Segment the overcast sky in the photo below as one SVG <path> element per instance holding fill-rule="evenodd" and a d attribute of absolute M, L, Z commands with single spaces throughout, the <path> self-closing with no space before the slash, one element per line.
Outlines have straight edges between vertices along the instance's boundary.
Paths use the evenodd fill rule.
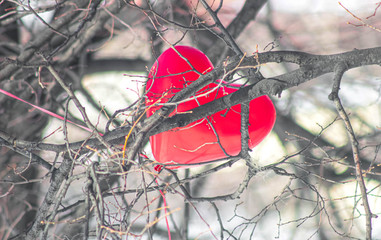
<path fill-rule="evenodd" d="M 341 1 L 333 0 L 318 0 L 320 1 L 312 0 L 302 0 L 304 1 L 296 0 L 271 0 L 273 8 L 279 11 L 300 12 L 300 11 L 311 12 L 325 12 L 329 11 L 338 13 L 347 14 L 345 10 L 339 5 L 339 1 L 344 6 L 351 11 L 370 9 L 373 12 L 379 1 L 371 0 L 339 0 Z"/>

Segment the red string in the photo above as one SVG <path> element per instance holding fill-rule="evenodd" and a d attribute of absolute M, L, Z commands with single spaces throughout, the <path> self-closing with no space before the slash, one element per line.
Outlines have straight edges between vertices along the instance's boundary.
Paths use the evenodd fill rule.
<path fill-rule="evenodd" d="M 167 229 L 168 235 L 168 239 L 171 240 L 171 234 L 168 220 L 167 215 L 167 204 L 165 196 L 165 195 L 159 188 L 159 191 L 163 199 L 164 208 L 165 214 L 165 218 Z M 156 178 L 155 180 L 157 184 L 158 186 L 159 184 L 157 180 Z"/>
<path fill-rule="evenodd" d="M 65 120 L 63 119 L 65 118 L 57 114 L 40 107 L 30 103 L 8 92 L 2 89 L 0 89 L 0 92 L 12 98 L 27 104 L 49 115 L 59 119 L 61 120 Z M 88 128 L 81 125 L 75 123 L 69 120 L 66 121 L 70 123 L 71 123 L 87 131 L 92 132 L 92 130 Z"/>
<path fill-rule="evenodd" d="M 40 107 L 30 103 L 6 91 L 2 89 L 0 89 L 0 92 L 12 98 L 27 104 L 49 115 L 59 119 L 64 120 L 64 117 Z M 165 195 L 160 189 L 159 191 L 163 199 L 165 215 L 165 218 L 167 227 L 168 235 L 168 239 L 171 240 L 171 236 L 169 224 L 167 216 L 167 204 L 166 200 Z M 88 128 L 83 126 L 70 121 L 71 120 L 66 120 L 69 122 L 81 128 L 90 132 L 93 132 Z M 156 167 L 155 165 L 155 170 L 159 172 L 161 171 L 163 166 L 159 165 L 157 165 Z M 157 179 L 155 180 L 157 184 L 158 185 L 159 185 Z M 143 155 L 143 156 L 148 158 L 147 156 Z"/>

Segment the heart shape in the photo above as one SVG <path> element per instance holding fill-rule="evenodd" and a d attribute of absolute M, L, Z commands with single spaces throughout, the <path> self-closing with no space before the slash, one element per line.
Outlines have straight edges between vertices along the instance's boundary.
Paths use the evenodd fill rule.
<path fill-rule="evenodd" d="M 194 122 L 186 126 L 157 134 L 150 137 L 151 148 L 156 161 L 165 164 L 195 164 L 208 162 L 228 157 L 221 148 L 221 145 L 226 153 L 232 156 L 237 155 L 241 149 L 241 136 L 240 132 L 241 120 L 241 107 L 239 103 L 229 109 L 218 112 L 208 117 Z M 184 46 L 175 46 L 176 51 L 170 48 L 161 54 L 150 70 L 146 87 L 146 105 L 151 107 L 146 111 L 148 117 L 161 107 L 158 103 L 165 103 L 178 92 L 199 78 L 199 74 L 191 69 L 195 69 L 200 73 L 205 74 L 213 69 L 213 65 L 204 53 L 192 47 Z M 271 130 L 275 122 L 276 114 L 273 104 L 268 96 L 262 96 L 250 101 L 249 132 L 249 148 L 253 148 L 265 138 Z M 170 114 L 171 116 L 185 112 L 218 98 L 236 91 L 242 85 L 236 84 L 224 85 L 212 83 L 199 90 L 196 94 L 197 98 L 178 104 L 175 111 Z"/>

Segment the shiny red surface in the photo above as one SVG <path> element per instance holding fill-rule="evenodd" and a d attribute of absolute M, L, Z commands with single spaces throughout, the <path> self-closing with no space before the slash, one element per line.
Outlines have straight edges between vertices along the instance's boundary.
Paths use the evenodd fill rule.
<path fill-rule="evenodd" d="M 161 163 L 172 164 L 194 164 L 207 162 L 227 157 L 218 143 L 217 134 L 221 145 L 229 155 L 237 155 L 241 148 L 240 119 L 241 105 L 236 105 L 229 109 L 218 112 L 208 117 L 209 122 L 204 118 L 184 127 L 161 133 L 150 137 L 150 142 L 153 154 L 156 160 Z M 152 67 L 149 76 L 146 88 L 147 93 L 146 104 L 148 106 L 157 103 L 164 103 L 178 92 L 199 78 L 199 74 L 194 69 L 203 74 L 213 69 L 213 66 L 205 54 L 195 48 L 184 46 L 176 46 L 175 48 L 182 56 L 171 48 L 162 53 Z M 253 99 L 250 103 L 249 132 L 250 137 L 249 146 L 252 149 L 264 139 L 271 130 L 275 122 L 276 116 L 275 108 L 268 96 L 263 96 Z M 171 115 L 182 113 L 230 93 L 237 91 L 238 84 L 230 84 L 231 87 L 225 86 L 219 86 L 213 82 L 196 93 L 197 100 L 192 100 L 178 104 L 177 108 Z M 147 112 L 148 117 L 152 115 L 160 106 L 154 105 L 149 108 Z"/>

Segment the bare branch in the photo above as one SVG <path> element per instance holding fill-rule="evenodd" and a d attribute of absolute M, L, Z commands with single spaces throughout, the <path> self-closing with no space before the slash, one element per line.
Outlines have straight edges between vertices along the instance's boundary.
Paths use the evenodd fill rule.
<path fill-rule="evenodd" d="M 366 215 L 366 240 L 372 240 L 372 219 L 374 216 L 371 211 L 370 206 L 368 200 L 368 193 L 365 184 L 363 173 L 361 166 L 360 153 L 359 148 L 359 144 L 357 140 L 349 118 L 343 106 L 339 97 L 339 92 L 341 80 L 343 75 L 348 68 L 345 62 L 340 62 L 335 66 L 334 73 L 335 73 L 333 81 L 332 93 L 328 96 L 330 100 L 334 101 L 338 113 L 344 122 L 351 143 L 356 170 L 356 180 L 360 187 L 361 194 L 362 200 Z"/>
<path fill-rule="evenodd" d="M 43 46 L 49 40 L 53 37 L 56 33 L 49 28 L 45 30 L 40 34 L 38 34 L 36 38 L 32 41 L 27 44 L 26 45 L 21 53 L 17 58 L 16 61 L 22 63 L 27 63 L 34 56 L 35 52 Z M 60 30 L 61 28 L 65 26 L 76 18 L 81 12 L 74 9 L 72 11 L 68 11 L 66 15 L 59 18 L 50 25 L 52 29 Z M 17 65 L 9 64 L 0 70 L 0 81 L 8 78 L 18 69 Z M 76 3 L 79 8 L 82 8 L 86 6 L 88 2 L 87 0 L 81 0 L 76 2 Z"/>

